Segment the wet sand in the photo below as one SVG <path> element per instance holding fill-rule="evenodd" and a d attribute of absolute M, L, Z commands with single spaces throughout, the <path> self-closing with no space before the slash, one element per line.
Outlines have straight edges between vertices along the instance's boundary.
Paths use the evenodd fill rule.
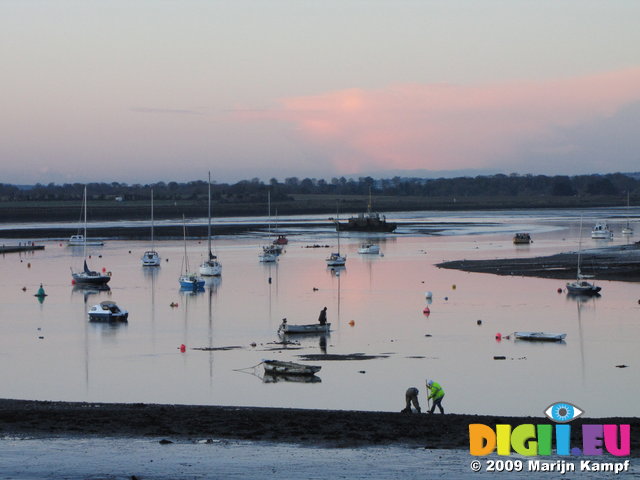
<path fill-rule="evenodd" d="M 533 424 L 550 423 L 546 418 L 466 415 L 452 414 L 406 414 L 398 412 L 403 406 L 400 400 L 397 412 L 375 412 L 217 406 L 162 405 L 150 404 L 116 404 L 0 400 L 0 436 L 24 435 L 35 437 L 92 436 L 101 437 L 150 437 L 175 442 L 191 439 L 228 439 L 276 442 L 349 448 L 365 446 L 402 445 L 436 449 L 468 449 L 468 424 L 481 423 L 491 426 L 498 424 Z M 610 418 L 604 419 L 582 418 L 572 422 L 572 444 L 581 445 L 581 423 L 631 424 L 632 433 L 640 428 L 640 418 Z M 640 456 L 640 445 L 632 441 L 633 456 Z"/>
<path fill-rule="evenodd" d="M 578 257 L 577 252 L 569 252 L 544 257 L 477 260 L 460 260 L 444 262 L 436 265 L 441 268 L 456 269 L 469 272 L 487 273 L 510 276 L 531 276 L 543 278 L 570 279 L 576 279 Z M 630 245 L 606 247 L 582 252 L 581 257 L 581 270 L 584 275 L 592 275 L 595 279 L 623 281 L 640 281 L 640 241 Z"/>

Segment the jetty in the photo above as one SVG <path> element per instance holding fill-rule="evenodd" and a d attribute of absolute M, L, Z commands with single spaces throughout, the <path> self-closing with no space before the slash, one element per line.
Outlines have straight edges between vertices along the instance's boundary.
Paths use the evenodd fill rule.
<path fill-rule="evenodd" d="M 12 245 L 0 244 L 0 254 L 20 252 L 25 252 L 39 250 L 44 250 L 46 246 L 42 245 L 36 245 L 32 242 L 24 242 L 17 245 Z"/>

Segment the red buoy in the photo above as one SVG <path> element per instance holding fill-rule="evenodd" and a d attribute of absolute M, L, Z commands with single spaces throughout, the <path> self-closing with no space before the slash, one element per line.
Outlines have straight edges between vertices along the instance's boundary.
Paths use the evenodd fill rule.
<path fill-rule="evenodd" d="M 180 351 L 181 353 L 185 353 L 186 351 L 186 346 L 183 344 L 181 344 L 180 347 Z"/>
<path fill-rule="evenodd" d="M 428 306 L 423 309 L 423 314 L 428 315 L 430 314 L 430 310 Z"/>
<path fill-rule="evenodd" d="M 495 337 L 495 338 L 497 341 L 501 341 L 502 337 L 501 333 L 497 333 Z"/>

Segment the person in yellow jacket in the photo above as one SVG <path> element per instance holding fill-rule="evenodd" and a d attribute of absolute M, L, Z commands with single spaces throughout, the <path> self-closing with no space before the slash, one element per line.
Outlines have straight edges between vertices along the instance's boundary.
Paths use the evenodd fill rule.
<path fill-rule="evenodd" d="M 426 386 L 428 390 L 427 404 L 431 398 L 433 401 L 432 405 L 428 413 L 434 413 L 436 405 L 438 407 L 441 414 L 444 414 L 444 410 L 441 404 L 444 397 L 445 393 L 443 389 L 440 384 L 431 380 L 426 380 Z"/>

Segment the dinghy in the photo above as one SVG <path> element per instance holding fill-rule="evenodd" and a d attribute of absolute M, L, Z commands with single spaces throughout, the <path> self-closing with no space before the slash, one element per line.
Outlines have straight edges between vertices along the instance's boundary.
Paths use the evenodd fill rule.
<path fill-rule="evenodd" d="M 264 360 L 263 362 L 265 373 L 272 375 L 313 375 L 321 370 L 321 366 L 307 365 L 284 361 L 274 360 Z"/>
<path fill-rule="evenodd" d="M 287 334 L 298 334 L 321 333 L 328 333 L 330 330 L 330 323 L 320 324 L 321 323 L 312 324 L 296 325 L 292 325 L 287 323 L 286 319 L 283 319 L 282 323 L 278 329 L 278 333 Z"/>
<path fill-rule="evenodd" d="M 514 338 L 518 340 L 539 341 L 557 342 L 565 340 L 566 334 L 555 333 L 535 332 L 514 332 Z"/>

